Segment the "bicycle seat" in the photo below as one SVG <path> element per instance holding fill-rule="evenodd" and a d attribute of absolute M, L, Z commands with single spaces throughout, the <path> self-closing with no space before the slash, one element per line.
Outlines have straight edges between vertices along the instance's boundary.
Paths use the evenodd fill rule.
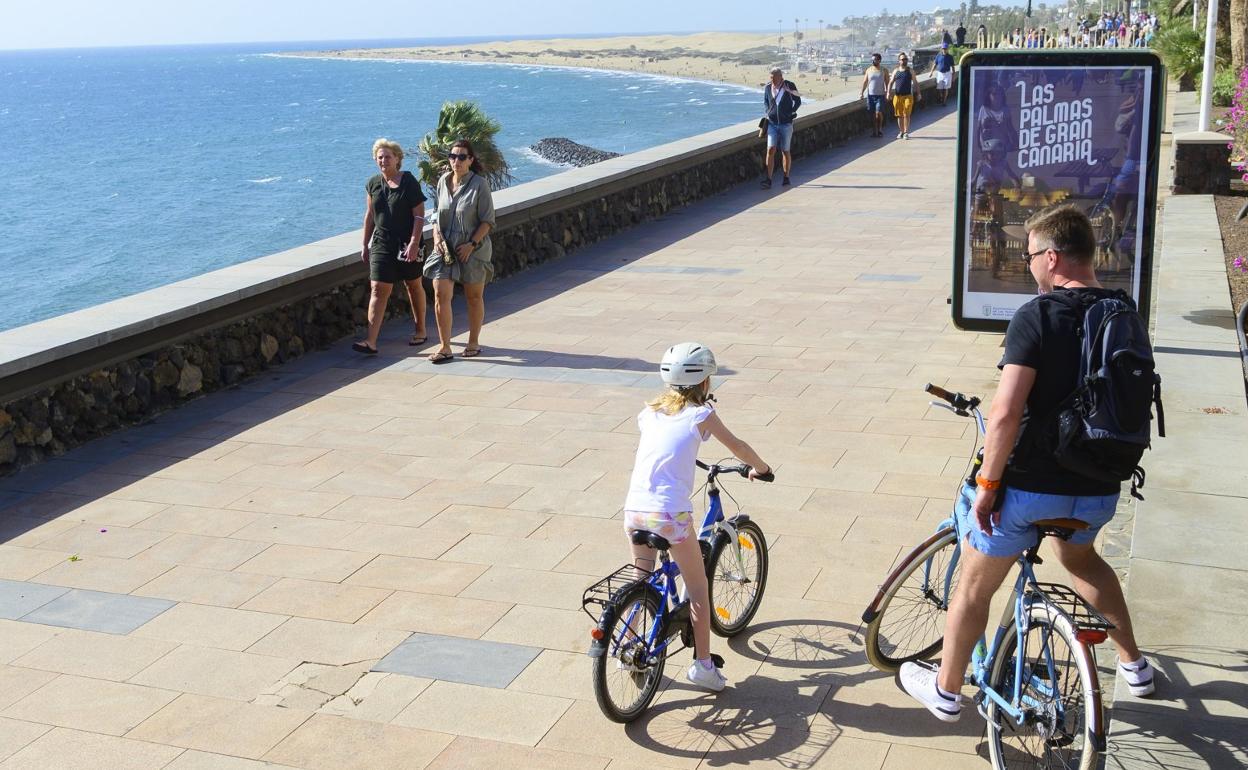
<path fill-rule="evenodd" d="M 641 530 L 635 530 L 631 532 L 631 542 L 636 545 L 645 545 L 660 551 L 666 551 L 670 549 L 670 544 L 667 539 L 652 532 Z"/>
<path fill-rule="evenodd" d="M 1075 532 L 1088 529 L 1089 525 L 1087 522 L 1073 518 L 1055 518 L 1051 519 L 1038 520 L 1033 523 L 1042 535 L 1048 535 L 1055 536 L 1063 540 L 1068 540 Z"/>

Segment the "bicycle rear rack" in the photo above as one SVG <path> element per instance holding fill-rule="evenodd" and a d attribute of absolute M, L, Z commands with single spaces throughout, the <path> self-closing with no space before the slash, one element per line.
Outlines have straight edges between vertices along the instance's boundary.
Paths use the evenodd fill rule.
<path fill-rule="evenodd" d="M 649 579 L 653 573 L 631 564 L 626 564 L 590 586 L 584 591 L 582 599 L 582 609 L 591 619 L 597 622 L 602 611 L 617 598 L 622 590 Z"/>
<path fill-rule="evenodd" d="M 1036 582 L 1031 584 L 1028 593 L 1042 598 L 1071 624 L 1073 629 L 1091 631 L 1109 631 L 1115 626 L 1090 605 L 1076 592 L 1071 588 L 1061 584 Z"/>

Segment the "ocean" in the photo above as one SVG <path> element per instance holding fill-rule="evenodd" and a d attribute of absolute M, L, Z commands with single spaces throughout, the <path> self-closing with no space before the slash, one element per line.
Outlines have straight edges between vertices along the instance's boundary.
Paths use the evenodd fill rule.
<path fill-rule="evenodd" d="M 469 98 L 502 123 L 500 140 L 518 184 L 565 170 L 537 157 L 526 148 L 541 138 L 559 136 L 605 150 L 627 153 L 749 119 L 761 113 L 759 92 L 735 86 L 629 73 L 497 64 L 296 58 L 282 52 L 358 47 L 468 43 L 472 40 L 387 41 L 0 52 L 0 275 L 0 329 L 8 329 L 141 291 L 361 227 L 365 182 L 375 171 L 370 155 L 373 140 L 384 135 L 407 147 L 412 170 L 417 141 L 434 126 L 442 102 Z"/>

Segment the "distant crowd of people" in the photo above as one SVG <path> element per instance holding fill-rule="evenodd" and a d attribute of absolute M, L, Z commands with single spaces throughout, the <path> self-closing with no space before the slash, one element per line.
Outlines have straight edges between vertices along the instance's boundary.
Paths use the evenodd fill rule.
<path fill-rule="evenodd" d="M 977 48 L 1019 49 L 1054 48 L 1127 48 L 1151 46 L 1158 26 L 1157 17 L 1147 12 L 1140 12 L 1133 15 L 1105 12 L 1095 19 L 1083 18 L 1075 26 L 1055 27 L 1041 26 L 1033 28 L 1017 27 L 995 39 L 982 24 L 978 28 L 975 41 Z M 942 30 L 942 39 L 947 45 L 953 39 L 947 31 Z M 960 24 L 957 38 L 960 45 L 965 32 Z"/>

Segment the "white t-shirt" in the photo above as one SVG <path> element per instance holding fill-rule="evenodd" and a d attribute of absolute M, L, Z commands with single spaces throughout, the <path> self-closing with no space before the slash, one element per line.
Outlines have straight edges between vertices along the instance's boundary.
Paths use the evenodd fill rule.
<path fill-rule="evenodd" d="M 695 479 L 696 461 L 700 444 L 706 440 L 701 424 L 713 410 L 711 406 L 688 406 L 676 415 L 669 415 L 646 406 L 638 415 L 637 421 L 640 432 L 640 439 L 629 489 L 624 508 L 632 511 L 676 513 L 693 510 L 691 498 Z"/>

